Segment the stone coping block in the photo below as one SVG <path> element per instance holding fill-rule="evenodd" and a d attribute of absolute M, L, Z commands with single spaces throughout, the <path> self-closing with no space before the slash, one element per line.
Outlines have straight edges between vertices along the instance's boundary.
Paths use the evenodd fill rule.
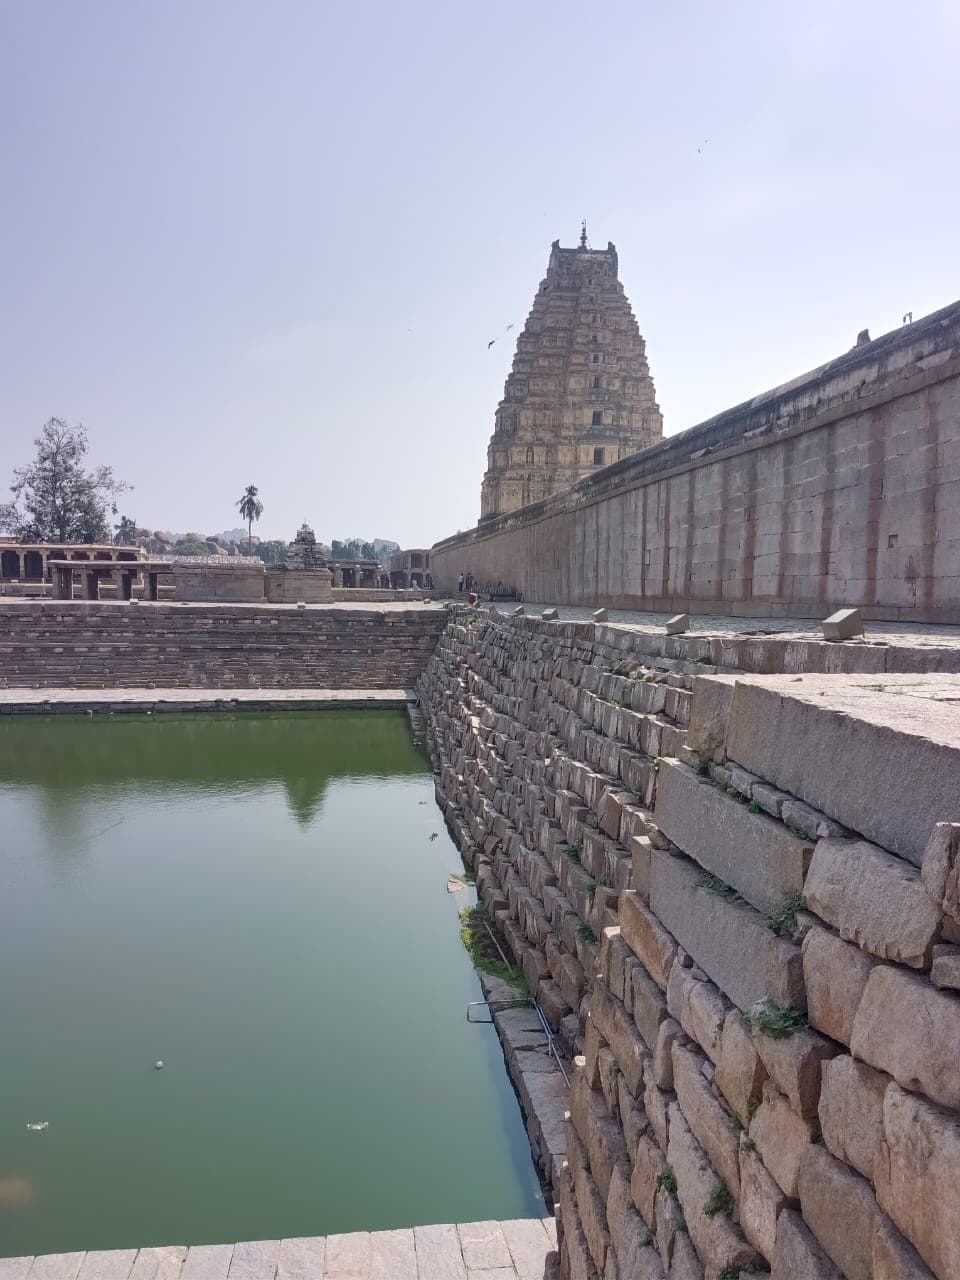
<path fill-rule="evenodd" d="M 819 1119 L 824 1143 L 831 1154 L 856 1170 L 871 1182 L 875 1181 L 875 1166 L 880 1154 L 883 1137 L 883 1103 L 890 1078 L 845 1054 L 822 1064 L 822 1086 L 819 1104 Z"/>
<path fill-rule="evenodd" d="M 854 1020 L 870 975 L 878 962 L 853 944 L 845 942 L 828 929 L 815 926 L 808 931 L 802 942 L 803 974 L 810 1025 L 833 1039 L 849 1045 L 853 1034 Z"/>
<path fill-rule="evenodd" d="M 788 1208 L 781 1211 L 777 1220 L 775 1249 L 771 1262 L 771 1280 L 843 1280 L 842 1275 L 805 1225 L 799 1212 Z"/>
<path fill-rule="evenodd" d="M 774 936 L 765 919 L 746 904 L 725 898 L 698 883 L 702 873 L 696 864 L 685 858 L 656 851 L 652 864 L 651 907 L 658 918 L 728 998 L 746 1014 L 759 1001 L 770 1000 L 781 1006 L 806 1007 L 800 948 L 785 938 Z"/>
<path fill-rule="evenodd" d="M 738 891 L 747 902 L 761 912 L 774 913 L 786 898 L 801 893 L 812 850 L 811 842 L 798 838 L 781 823 L 764 814 L 751 813 L 748 808 L 682 763 L 667 759 L 661 761 L 658 778 L 655 818 L 661 832 L 699 864 Z"/>
<path fill-rule="evenodd" d="M 720 681 L 734 686 L 727 713 L 726 757 L 919 867 L 930 832 L 936 822 L 960 820 L 960 718 L 956 713 L 960 682 L 956 675 L 849 675 L 834 677 L 810 674 L 801 676 L 703 677 L 704 685 Z M 692 726 L 697 723 L 695 690 Z M 714 727 L 711 742 L 720 732 Z"/>
<path fill-rule="evenodd" d="M 939 990 L 918 975 L 889 965 L 878 965 L 871 973 L 854 1020 L 851 1050 L 855 1057 L 892 1076 L 902 1087 L 921 1091 L 934 1101 L 949 1107 L 960 1108 L 960 998 Z"/>
<path fill-rule="evenodd" d="M 677 1183 L 677 1193 L 691 1237 L 709 1275 L 749 1268 L 758 1261 L 755 1251 L 746 1240 L 739 1237 L 731 1220 L 723 1213 L 708 1215 L 704 1210 L 717 1185 L 717 1174 L 687 1123 L 680 1106 L 673 1102 L 669 1108 L 669 1138 L 667 1155 Z"/>
<path fill-rule="evenodd" d="M 960 1214 L 957 1210 L 957 1188 L 960 1184 L 960 1120 L 955 1112 L 942 1110 L 918 1095 L 890 1083 L 884 1096 L 883 1117 L 884 1141 L 878 1157 L 875 1175 L 877 1200 L 940 1280 L 955 1280 L 960 1274 Z"/>
<path fill-rule="evenodd" d="M 941 906 L 929 895 L 916 868 L 868 842 L 826 839 L 816 843 L 804 894 L 808 908 L 836 929 L 841 938 L 880 958 L 893 960 L 917 969 L 929 967 L 933 942 L 940 930 Z"/>
<path fill-rule="evenodd" d="M 863 622 L 859 609 L 852 608 L 838 610 L 823 621 L 822 627 L 824 638 L 831 641 L 840 641 L 858 636 L 863 636 L 864 632 Z"/>

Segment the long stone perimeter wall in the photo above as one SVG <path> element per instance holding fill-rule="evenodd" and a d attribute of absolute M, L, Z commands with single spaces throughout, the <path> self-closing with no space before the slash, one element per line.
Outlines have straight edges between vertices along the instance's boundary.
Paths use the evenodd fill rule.
<path fill-rule="evenodd" d="M 806 669 L 876 669 L 870 648 L 743 639 L 720 650 L 717 638 L 666 637 L 581 624 L 483 618 L 450 623 L 420 684 L 438 776 L 437 796 L 487 908 L 573 1061 L 566 1157 L 537 1150 L 557 1193 L 559 1245 L 548 1276 L 687 1280 L 768 1272 L 781 1280 L 960 1278 L 960 737 L 948 715 L 960 681 L 952 675 L 799 675 Z M 769 670 L 780 675 L 724 675 L 710 660 L 721 656 L 724 670 Z M 918 650 L 901 667 L 928 661 Z"/>
<path fill-rule="evenodd" d="M 821 616 L 842 605 L 861 607 L 867 617 L 960 623 L 960 308 L 960 302 L 851 352 L 827 365 L 581 481 L 569 490 L 436 544 L 431 553 L 432 572 L 439 591 L 454 591 L 460 571 L 482 582 L 515 585 L 528 600 L 625 608 L 780 616 Z"/>
<path fill-rule="evenodd" d="M 277 688 L 376 689 L 413 687 L 433 651 L 446 617 L 438 608 L 309 608 L 303 611 L 266 605 L 72 603 L 11 601 L 0 606 L 0 688 Z"/>

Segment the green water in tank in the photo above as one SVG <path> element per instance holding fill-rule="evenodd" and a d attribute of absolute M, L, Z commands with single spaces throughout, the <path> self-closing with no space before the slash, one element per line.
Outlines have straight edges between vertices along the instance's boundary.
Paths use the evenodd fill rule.
<path fill-rule="evenodd" d="M 401 711 L 321 713 L 0 718 L 0 1056 L 0 1255 L 173 1243 L 221 1242 L 539 1215 L 544 1211 L 519 1112 L 493 1027 L 467 1023 L 464 1009 L 481 991 L 459 939 L 457 913 L 466 897 L 446 892 L 449 873 L 463 868 L 434 804 L 432 778 Z"/>

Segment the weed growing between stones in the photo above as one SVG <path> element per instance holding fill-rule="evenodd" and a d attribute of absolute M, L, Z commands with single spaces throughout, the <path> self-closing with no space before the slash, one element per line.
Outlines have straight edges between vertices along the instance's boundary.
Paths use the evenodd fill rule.
<path fill-rule="evenodd" d="M 761 1100 L 760 1095 L 753 1095 L 748 1099 L 747 1110 L 748 1122 L 752 1120 L 760 1104 Z"/>
<path fill-rule="evenodd" d="M 595 945 L 598 942 L 596 936 L 589 924 L 581 924 L 577 930 L 578 936 L 584 942 Z"/>
<path fill-rule="evenodd" d="M 519 967 L 505 964 L 498 951 L 496 944 L 487 929 L 488 915 L 485 905 L 480 904 L 460 911 L 461 928 L 460 937 L 474 966 L 478 970 L 506 981 L 521 991 L 526 992 L 526 982 Z"/>
<path fill-rule="evenodd" d="M 761 811 L 761 807 L 759 803 L 755 800 L 750 802 L 748 806 L 748 811 L 752 814 L 759 814 Z"/>
<path fill-rule="evenodd" d="M 461 873 L 453 873 L 449 876 L 447 886 L 448 892 L 454 892 L 472 885 L 476 884 L 476 875 L 471 871 L 466 869 Z"/>
<path fill-rule="evenodd" d="M 698 874 L 696 884 L 701 887 L 729 901 L 734 902 L 742 901 L 741 897 L 735 889 L 718 877 L 709 872 L 703 870 Z"/>
<path fill-rule="evenodd" d="M 805 909 L 806 905 L 802 893 L 787 893 L 776 910 L 767 917 L 768 926 L 776 936 L 792 935 L 797 927 L 797 916 L 799 912 Z"/>
<path fill-rule="evenodd" d="M 670 1195 L 677 1196 L 677 1185 L 676 1178 L 671 1166 L 667 1165 L 663 1171 L 658 1176 L 656 1180 L 656 1187 L 665 1189 Z"/>
<path fill-rule="evenodd" d="M 701 757 L 697 769 L 697 774 L 702 777 L 710 777 L 710 760 L 706 757 Z"/>
<path fill-rule="evenodd" d="M 754 1007 L 750 1015 L 752 1027 L 761 1034 L 773 1039 L 784 1039 L 807 1027 L 808 1023 L 806 1015 L 800 1010 L 790 1007 L 783 1008 L 768 1000 Z"/>
<path fill-rule="evenodd" d="M 704 1206 L 704 1213 L 708 1216 L 714 1216 L 718 1214 L 730 1215 L 734 1206 L 733 1198 L 727 1186 L 722 1180 L 718 1180 L 715 1184 L 707 1201 Z"/>
<path fill-rule="evenodd" d="M 581 856 L 583 848 L 583 838 L 582 836 L 567 846 L 565 853 L 570 860 L 578 864 L 581 862 Z"/>
<path fill-rule="evenodd" d="M 755 1158 L 759 1159 L 759 1152 L 757 1146 L 748 1136 L 741 1141 L 741 1150 L 754 1157 Z"/>

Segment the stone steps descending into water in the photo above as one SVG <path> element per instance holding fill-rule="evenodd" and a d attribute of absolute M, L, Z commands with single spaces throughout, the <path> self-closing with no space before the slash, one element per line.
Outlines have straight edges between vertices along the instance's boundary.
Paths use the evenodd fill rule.
<path fill-rule="evenodd" d="M 64 688 L 0 688 L 0 714 L 66 714 L 165 713 L 248 710 L 253 711 L 407 708 L 417 695 L 410 689 L 347 689 L 303 688 L 250 690 L 227 688 L 159 688 L 112 688 L 90 689 Z"/>
<path fill-rule="evenodd" d="M 370 1232 L 362 1231 L 326 1236 L 216 1244 L 64 1253 L 26 1257 L 0 1258 L 0 1280 L 325 1280 L 489 1280 L 542 1280 L 548 1255 L 556 1248 L 555 1223 L 548 1218 L 433 1225 L 397 1230 Z"/>
<path fill-rule="evenodd" d="M 0 687 L 23 687 L 358 688 L 407 687 L 419 677 L 433 651 L 445 619 L 445 611 L 433 605 L 386 605 L 351 608 L 337 605 L 305 607 L 201 604 L 128 604 L 124 603 L 5 601 L 0 606 Z"/>
<path fill-rule="evenodd" d="M 572 1060 L 566 1154 L 552 1159 L 560 1244 L 558 1276 L 687 1277 L 769 1272 L 776 1277 L 879 1276 L 960 1278 L 960 1237 L 953 1190 L 960 1176 L 960 744 L 956 726 L 957 680 L 923 649 L 889 650 L 737 637 L 717 652 L 710 637 L 669 637 L 487 613 L 453 617 L 417 689 L 428 720 L 438 802 L 476 880 L 481 901 Z"/>

